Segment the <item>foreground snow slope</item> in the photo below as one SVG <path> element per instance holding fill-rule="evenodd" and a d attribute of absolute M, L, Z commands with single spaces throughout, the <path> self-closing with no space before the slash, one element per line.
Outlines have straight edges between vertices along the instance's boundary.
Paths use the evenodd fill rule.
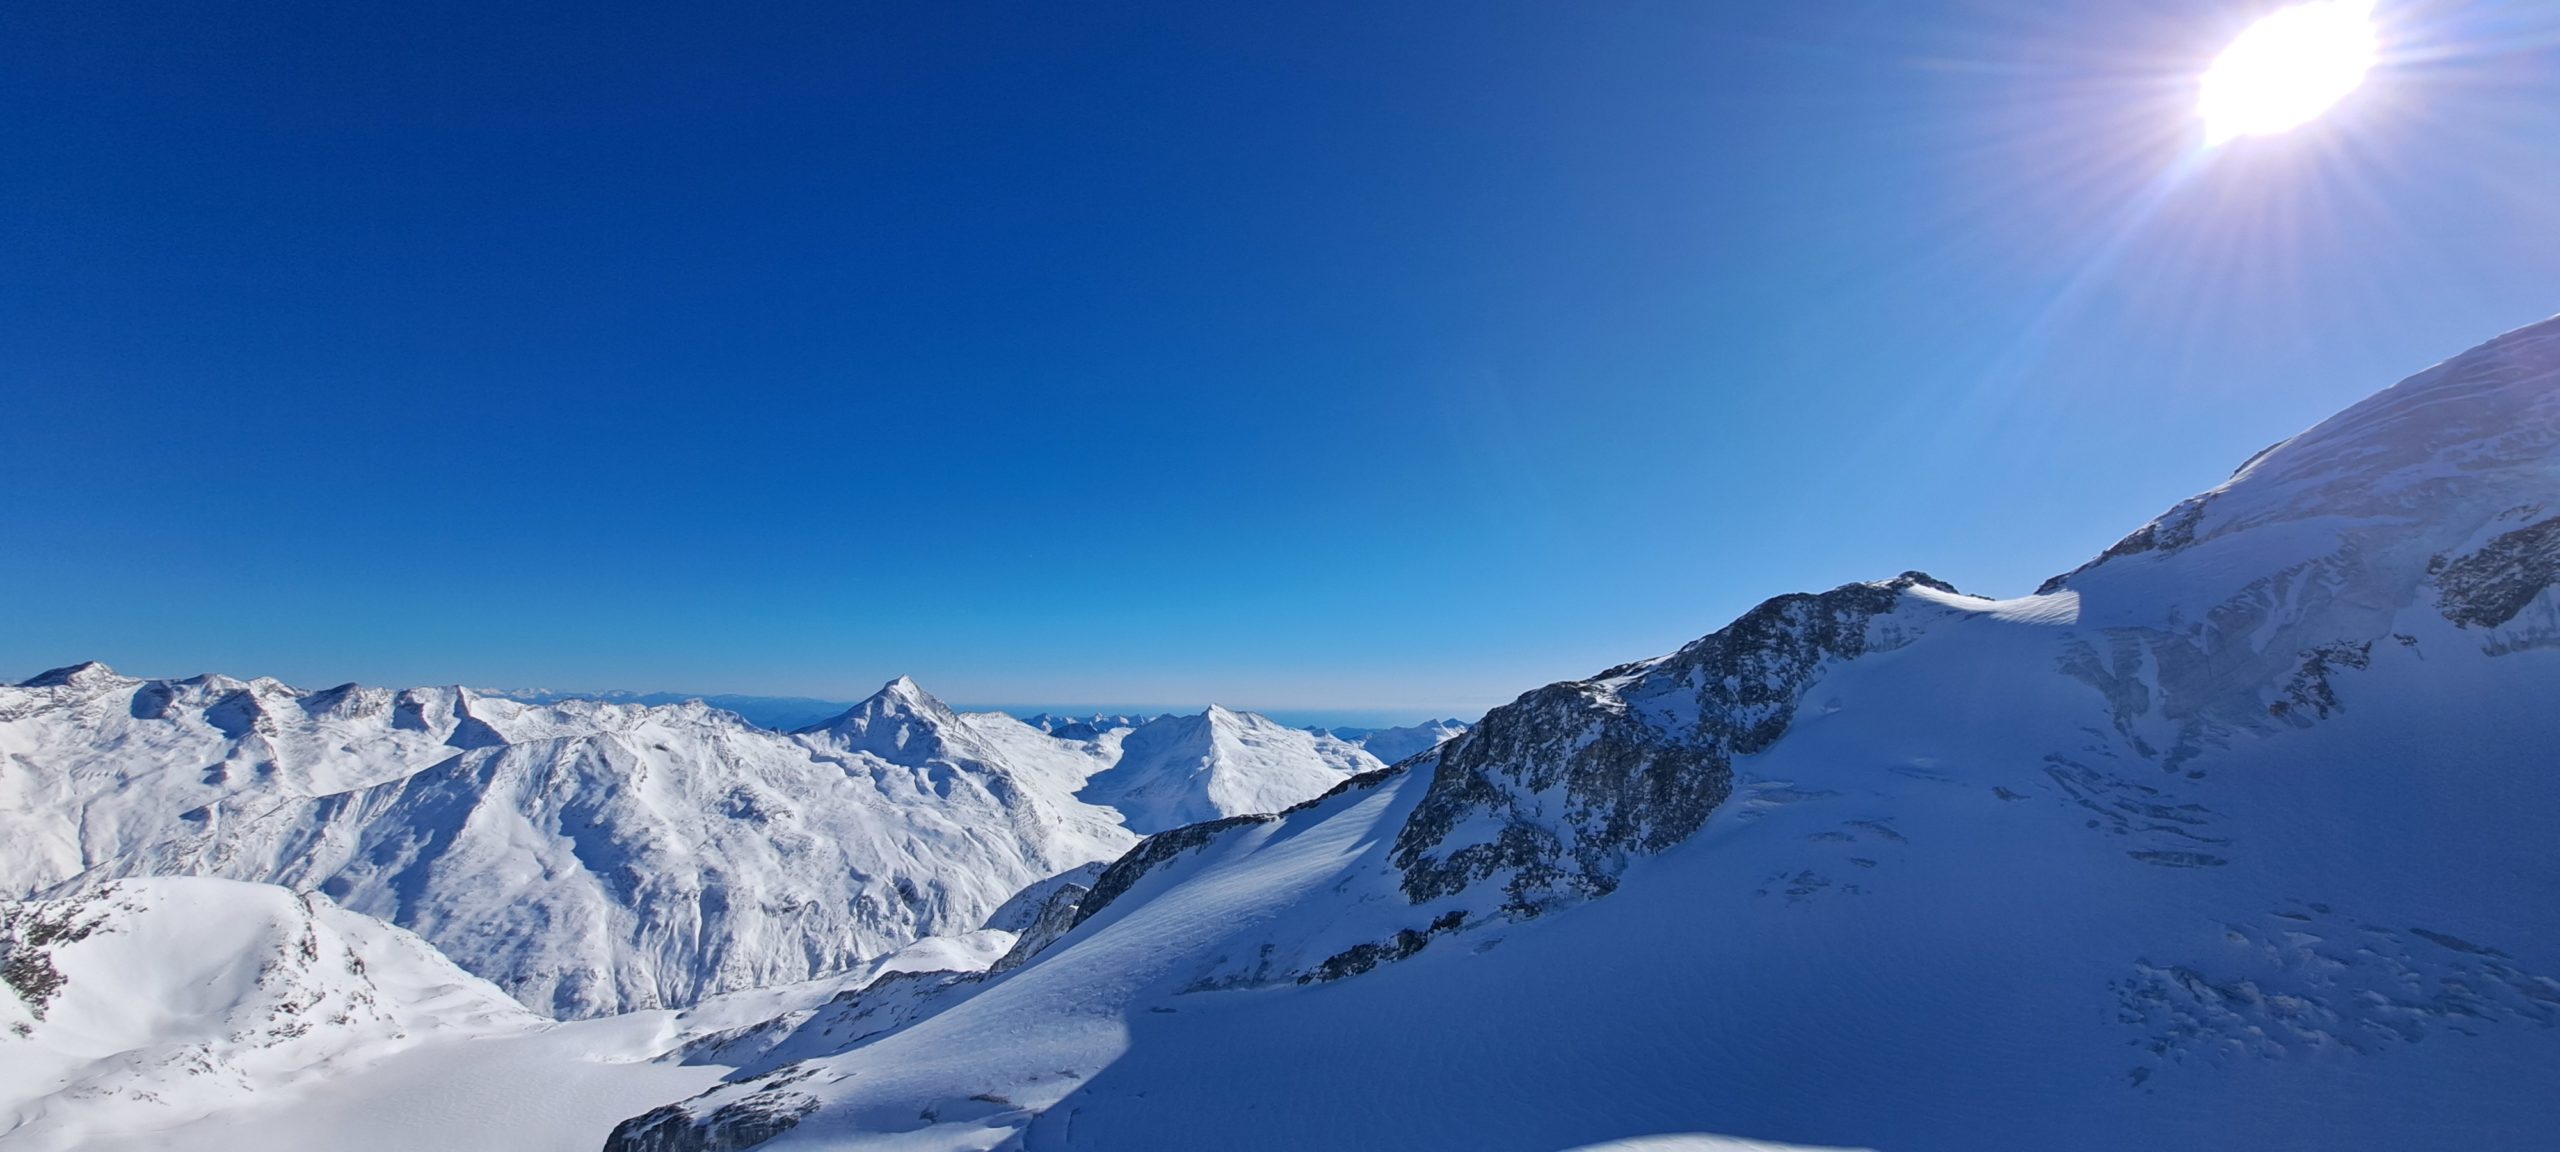
<path fill-rule="evenodd" d="M 547 1014 L 585 1016 L 692 1003 L 707 996 L 849 970 L 921 937 L 970 931 L 1025 885 L 1122 851 L 1134 839 L 1114 813 L 1073 798 L 1111 753 L 1106 744 L 1062 742 L 996 714 L 959 716 L 904 678 L 830 722 L 790 736 L 766 731 L 699 703 L 649 707 L 576 700 L 535 707 L 455 689 L 299 691 L 271 681 L 144 681 L 85 664 L 0 691 L 0 878 L 15 895 L 75 893 L 137 875 L 201 874 L 286 884 L 417 931 L 460 963 Z"/>
<path fill-rule="evenodd" d="M 1024 964 L 850 1003 L 830 1045 L 624 1122 L 607 1148 L 1559 1149 L 1630 1137 L 1698 1132 L 1898 1150 L 2525 1147 L 2560 1129 L 2560 861 L 2546 819 L 2560 804 L 2560 592 L 2560 320 L 2510 334 L 2381 393 L 2267 453 L 2033 597 L 1969 598 L 1921 575 L 1774 600 L 1676 653 L 1531 692 L 1424 758 L 1355 779 L 1280 818 L 1234 818 L 1155 835 L 1096 879 L 1068 930 Z"/>
<path fill-rule="evenodd" d="M 88 896 L 0 905 L 0 1134 L 46 1120 L 77 1126 L 83 1114 L 122 1109 L 165 1125 L 264 1095 L 289 1095 L 309 1081 L 370 1062 L 439 1034 L 490 1034 L 532 1028 L 538 1020 L 488 982 L 469 976 L 410 933 L 283 889 L 200 877 L 120 881 Z"/>
<path fill-rule="evenodd" d="M 684 1011 L 648 1011 L 562 1025 L 530 1014 L 490 983 L 466 974 L 413 934 L 280 887 L 206 878 L 124 880 L 81 898 L 0 904 L 0 1148 L 19 1149 L 187 1149 L 363 1148 L 373 1152 L 462 1148 L 590 1152 L 614 1119 L 664 1096 L 701 1089 L 729 1069 L 703 1059 L 657 1062 L 776 1016 L 805 1012 L 892 973 L 982 970 L 1013 945 L 1015 933 L 997 928 L 922 940 L 860 968 L 823 979 L 717 997 Z"/>

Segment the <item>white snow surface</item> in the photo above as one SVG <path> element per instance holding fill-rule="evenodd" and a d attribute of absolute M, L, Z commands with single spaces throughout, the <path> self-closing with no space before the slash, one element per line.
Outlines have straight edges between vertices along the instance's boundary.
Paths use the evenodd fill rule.
<path fill-rule="evenodd" d="M 699 703 L 645 706 L 574 700 L 536 707 L 453 689 L 299 691 L 269 680 L 137 681 L 89 664 L 0 691 L 0 879 L 14 895 L 70 894 L 136 875 L 200 874 L 285 884 L 411 929 L 544 1014 L 579 1017 L 689 1004 L 711 995 L 841 973 L 923 937 L 966 933 L 1027 884 L 1122 852 L 1134 839 L 1116 813 L 1074 799 L 1088 776 L 1110 762 L 1107 744 L 1061 742 L 997 714 L 958 715 L 903 678 L 837 719 L 795 735 L 769 732 Z"/>
<path fill-rule="evenodd" d="M 2560 530 L 2560 320 L 2512 334 L 2382 393 L 2272 451 L 2038 596 L 1990 601 L 1913 584 L 1864 625 L 1860 642 L 1742 722 L 1781 726 L 1732 760 L 1730 794 L 1682 841 L 1616 857 L 1611 887 L 1514 912 L 1508 870 L 1417 905 L 1393 849 L 1445 767 L 1485 773 L 1495 717 L 1428 757 L 1272 819 L 1184 830 L 1143 847 L 1101 880 L 1087 918 L 1028 963 L 900 1010 L 904 1025 L 685 1103 L 699 1117 L 762 1092 L 797 1109 L 794 1124 L 756 1148 L 795 1149 L 1467 1149 L 1532 1152 L 1697 1135 L 1916 1152 L 2053 1149 L 2527 1147 L 2560 1130 L 2560 865 L 2549 817 L 2559 809 L 2560 553 L 2533 550 Z M 1711 725 L 1646 676 L 1667 657 L 1521 700 L 1622 715 L 1673 743 Z M 1564 823 L 1584 810 L 1539 763 L 1456 780 L 1460 795 L 1530 789 L 1508 809 Z M 1494 842 L 1458 826 L 1447 843 Z"/>
<path fill-rule="evenodd" d="M 921 940 L 857 969 L 806 982 L 729 994 L 681 1011 L 655 1010 L 563 1024 L 540 1018 L 408 932 L 335 906 L 324 896 L 201 876 L 119 880 L 91 893 L 59 900 L 0 903 L 0 934 L 12 955 L 37 954 L 61 982 L 40 1000 L 0 982 L 0 1146 L 14 1150 L 367 1148 L 370 1152 L 471 1148 L 590 1152 L 615 1121 L 664 1097 L 709 1087 L 728 1069 L 661 1060 L 697 1039 L 823 1003 L 888 973 L 982 970 L 1012 943 L 1013 933 L 986 929 Z"/>
<path fill-rule="evenodd" d="M 141 1102 L 124 1098 L 75 1131 L 68 1094 L 8 1105 L 39 1118 L 0 1147 L 595 1149 L 621 1116 L 789 1116 L 752 1139 L 689 1147 L 1018 1151 L 1464 1148 L 1486 1152 L 1807 1146 L 1925 1152 L 2311 1147 L 2346 1151 L 2541 1146 L 2560 1128 L 2560 859 L 2547 814 L 2560 810 L 2560 592 L 2560 320 L 2504 336 L 2324 421 L 2035 595 L 1992 601 L 1905 580 L 1847 589 L 1856 639 L 1802 675 L 1709 642 L 1532 694 L 1395 772 L 1301 772 L 1297 747 L 1229 737 L 1256 756 L 1219 761 L 1220 711 L 1127 743 L 1110 773 L 1061 759 L 1007 770 L 989 792 L 1075 783 L 1083 806 L 1110 797 L 1141 830 L 1224 816 L 1155 837 L 1094 878 L 1079 921 L 1025 961 L 990 974 L 930 975 L 945 958 L 971 964 L 1039 917 L 1020 899 L 985 933 L 910 947 L 914 967 L 717 996 L 694 1008 L 481 1034 L 457 1025 L 300 1092 L 138 1132 Z M 96 731 L 112 741 L 136 693 L 87 668 L 0 700 L 1 804 L 11 859 L 94 868 L 96 834 L 173 820 L 109 800 L 97 820 L 26 815 L 52 801 L 21 717 L 94 699 Z M 1027 731 L 941 718 L 893 684 L 875 710 L 794 737 L 812 757 L 920 756 L 919 788 L 977 779 L 954 766 Z M 1651 795 L 1639 769 L 1666 762 L 1726 774 L 1703 826 L 1663 845 L 1612 838 L 1606 801 Z M 1397 844 L 1420 828 L 1440 845 L 1526 844 L 1475 878 L 1417 899 Z M 1589 732 L 1628 742 L 1623 785 L 1512 756 Z M 1514 888 L 1566 891 L 1562 863 L 1606 877 L 1579 897 L 1515 903 Z M 362 775 L 353 758 L 310 753 L 268 776 Z M 1729 763 L 1671 753 L 1740 730 Z M 1094 874 L 1062 866 L 1029 878 L 1065 892 Z M 227 860 L 213 840 L 161 858 Z M 1442 828 L 1415 819 L 1430 801 L 1461 819 Z M 1734 715 L 1704 714 L 1718 691 L 1747 701 Z M 19 826 L 56 837 L 21 849 Z"/>
<path fill-rule="evenodd" d="M 241 1104 L 247 1095 L 283 1095 L 440 1035 L 468 1036 L 520 1031 L 540 1022 L 492 984 L 464 972 L 409 932 L 278 887 L 204 878 L 151 878 L 116 882 L 83 897 L 0 904 L 13 978 L 0 988 L 0 1134 L 31 1126 L 80 1131 L 86 1118 L 119 1112 L 165 1125 Z"/>
<path fill-rule="evenodd" d="M 1355 774 L 1385 767 L 1379 760 L 1356 745 L 1332 736 L 1288 727 L 1260 715 L 1212 705 L 1199 716 L 1164 716 L 1125 733 L 1118 761 L 1086 782 L 1080 798 L 1121 812 L 1132 830 L 1146 834 L 1234 815 L 1277 812 L 1320 795 Z"/>
<path fill-rule="evenodd" d="M 1327 735 L 1353 743 L 1383 763 L 1393 764 L 1426 751 L 1465 732 L 1470 725 L 1454 719 L 1439 719 L 1412 725 L 1373 729 L 1355 728 L 1309 729 L 1321 735 Z"/>

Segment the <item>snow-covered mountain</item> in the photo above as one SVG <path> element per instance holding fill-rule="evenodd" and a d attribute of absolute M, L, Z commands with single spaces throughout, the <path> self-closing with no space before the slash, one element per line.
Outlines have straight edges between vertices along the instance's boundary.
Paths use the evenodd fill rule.
<path fill-rule="evenodd" d="M 1117 762 L 1085 783 L 1081 799 L 1120 811 L 1133 831 L 1148 833 L 1241 814 L 1276 812 L 1325 792 L 1354 774 L 1384 766 L 1356 745 L 1325 735 L 1287 727 L 1260 715 L 1212 705 L 1199 716 L 1164 716 L 1126 733 Z"/>
<path fill-rule="evenodd" d="M 1238 816 L 1154 834 L 1095 878 L 1054 940 L 998 972 L 882 985 L 836 1005 L 842 1031 L 799 1037 L 789 1059 L 625 1121 L 608 1152 L 660 1149 L 1559 1149 L 1642 1136 L 1701 1133 L 1926 1152 L 2034 1149 L 2531 1147 L 2560 1130 L 2560 858 L 2548 822 L 2560 805 L 2560 591 L 2560 319 L 2507 335 L 2406 381 L 2263 453 L 2080 568 L 2017 600 L 1974 598 L 1920 574 L 1774 599 L 1676 652 L 1530 692 L 1426 756 L 1356 777 L 1279 816 Z"/>
<path fill-rule="evenodd" d="M 1379 728 L 1337 727 L 1329 729 L 1309 728 L 1311 732 L 1336 738 L 1356 745 L 1385 764 L 1392 764 L 1430 749 L 1465 732 L 1470 725 L 1455 719 L 1426 720 L 1416 725 Z"/>
<path fill-rule="evenodd" d="M 324 896 L 215 878 L 123 880 L 86 896 L 54 901 L 0 902 L 0 1147 L 48 1152 L 161 1149 L 255 1152 L 287 1148 L 363 1148 L 376 1152 L 440 1152 L 455 1148 L 591 1151 L 617 1118 L 667 1095 L 698 1091 L 730 1069 L 707 1061 L 767 1020 L 804 1015 L 852 992 L 907 973 L 980 971 L 1008 950 L 1017 934 L 994 924 L 953 937 L 928 937 L 860 967 L 814 981 L 734 993 L 692 1007 L 562 1023 L 541 1019 L 409 933 L 335 906 Z M 1093 869 L 1081 869 L 1032 891 L 1080 891 Z"/>
<path fill-rule="evenodd" d="M 456 689 L 299 691 L 268 680 L 139 681 L 85 664 L 0 690 L 0 876 L 15 895 L 77 893 L 137 875 L 206 874 L 326 892 L 340 904 L 420 933 L 458 962 L 545 1013 L 586 1016 L 692 1003 L 710 995 L 842 972 L 922 937 L 967 931 L 1028 884 L 1118 853 L 1134 840 L 1116 814 L 1073 796 L 1111 757 L 1105 744 L 1062 742 L 997 714 L 958 715 L 904 679 L 831 721 L 795 735 L 768 732 L 698 702 L 656 707 L 574 700 L 536 707 Z"/>
<path fill-rule="evenodd" d="M 290 1096 L 308 1083 L 342 1074 L 438 1034 L 477 1035 L 525 1029 L 539 1021 L 495 986 L 462 971 L 415 935 L 282 888 L 203 878 L 155 878 L 116 882 L 84 897 L 0 904 L 0 1112 L 0 1135 L 28 1127 L 81 1128 L 88 1114 L 120 1112 L 162 1127 L 264 1097 Z"/>

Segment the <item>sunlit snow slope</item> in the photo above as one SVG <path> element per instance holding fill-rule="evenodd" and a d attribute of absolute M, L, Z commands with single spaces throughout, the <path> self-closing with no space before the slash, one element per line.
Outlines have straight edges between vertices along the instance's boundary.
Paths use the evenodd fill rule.
<path fill-rule="evenodd" d="M 1162 716 L 1125 734 L 1117 762 L 1085 784 L 1081 798 L 1122 812 L 1131 828 L 1144 834 L 1233 815 L 1276 812 L 1320 794 L 1354 774 L 1384 766 L 1357 746 L 1332 736 L 1283 726 L 1262 716 L 1213 706 L 1198 716 Z"/>
<path fill-rule="evenodd" d="M 295 1148 L 361 1148 L 371 1152 L 441 1152 L 455 1148 L 590 1152 L 616 1118 L 665 1096 L 698 1090 L 728 1070 L 701 1060 L 661 1061 L 775 1016 L 804 1011 L 895 973 L 983 969 L 1013 944 L 1015 933 L 998 927 L 924 939 L 869 964 L 821 980 L 729 994 L 681 1011 L 647 1011 L 561 1024 L 538 1017 L 406 932 L 336 906 L 323 897 L 266 885 L 193 877 L 122 880 L 79 898 L 0 903 L 0 1147 L 17 1150 L 256 1152 Z"/>
<path fill-rule="evenodd" d="M 465 973 L 412 934 L 277 887 L 198 877 L 119 881 L 87 896 L 0 904 L 0 950 L 7 958 L 0 1014 L 0 1135 L 40 1122 L 77 1126 L 83 1113 L 145 1111 L 162 1125 L 241 1105 L 259 1094 L 290 1096 L 307 1083 L 349 1071 L 436 1035 L 501 1033 L 529 1028 L 538 1020 L 493 985 Z"/>
<path fill-rule="evenodd" d="M 1278 818 L 1236 817 L 1155 835 L 1096 878 L 1064 933 L 1025 963 L 840 1005 L 846 1031 L 801 1035 L 805 1055 L 624 1122 L 608 1149 L 1555 1149 L 1684 1132 L 1917 1152 L 2293 1147 L 2378 1150 L 2541 1147 L 2560 1125 L 2560 854 L 2548 820 L 2560 805 L 2560 320 L 2509 334 L 2383 392 L 2265 453 L 2076 571 L 2019 600 L 1971 598 L 1919 574 L 1772 601 L 1676 653 L 1530 692 L 1424 758 L 1357 778 Z"/>

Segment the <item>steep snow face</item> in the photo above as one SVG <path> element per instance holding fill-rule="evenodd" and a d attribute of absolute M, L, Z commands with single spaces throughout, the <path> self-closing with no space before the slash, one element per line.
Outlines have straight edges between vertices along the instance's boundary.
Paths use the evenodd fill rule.
<path fill-rule="evenodd" d="M 1426 751 L 1467 731 L 1469 724 L 1453 719 L 1427 721 L 1416 725 L 1373 729 L 1355 728 L 1309 729 L 1321 735 L 1328 735 L 1355 744 L 1385 764 L 1393 764 Z"/>
<path fill-rule="evenodd" d="M 414 935 L 282 888 L 202 878 L 155 878 L 117 882 L 86 896 L 0 905 L 0 1123 L 0 1136 L 25 1128 L 80 1128 L 111 1112 L 123 1128 L 159 1128 L 260 1097 L 291 1095 L 307 1081 L 360 1066 L 433 1036 L 501 1033 L 535 1027 L 540 1021 L 491 984 L 462 971 Z"/>
<path fill-rule="evenodd" d="M 691 1003 L 709 995 L 844 971 L 924 936 L 967 932 L 1027 884 L 1118 853 L 1134 840 L 1112 812 L 1075 801 L 1073 794 L 1108 757 L 1105 748 L 1061 742 L 997 715 L 961 717 L 904 679 L 825 725 L 785 737 L 698 703 L 658 707 L 571 701 L 536 708 L 459 691 L 395 693 L 354 688 L 307 694 L 267 682 L 141 682 L 86 667 L 0 691 L 0 849 L 18 892 L 76 892 L 136 874 L 206 874 L 327 892 L 343 905 L 419 932 L 459 962 L 546 1013 L 585 1016 Z"/>
<path fill-rule="evenodd" d="M 1969 597 L 1919 575 L 1774 600 L 1678 652 L 1527 694 L 1433 752 L 1277 815 L 1239 816 L 1153 835 L 1094 879 L 1069 930 L 1006 972 L 882 990 L 861 1028 L 817 1038 L 760 1079 L 721 1086 L 627 1125 L 607 1148 L 1464 1148 L 1537 1152 L 1681 1132 L 1923 1152 L 2303 1145 L 2348 1149 L 2528 1146 L 2560 1124 L 2560 922 L 2543 913 L 2560 875 L 2546 816 L 2560 801 L 2547 749 L 2560 746 L 2560 604 L 2550 525 L 2560 502 L 2560 320 L 2496 340 L 2340 414 L 2032 597 Z"/>
<path fill-rule="evenodd" d="M 1147 833 L 1240 814 L 1276 812 L 1320 794 L 1355 774 L 1384 767 L 1375 757 L 1339 738 L 1286 727 L 1257 714 L 1236 712 L 1214 705 L 1198 716 L 1164 716 L 1126 734 L 1118 762 L 1086 783 L 1081 799 L 1118 810 L 1136 832 Z"/>

